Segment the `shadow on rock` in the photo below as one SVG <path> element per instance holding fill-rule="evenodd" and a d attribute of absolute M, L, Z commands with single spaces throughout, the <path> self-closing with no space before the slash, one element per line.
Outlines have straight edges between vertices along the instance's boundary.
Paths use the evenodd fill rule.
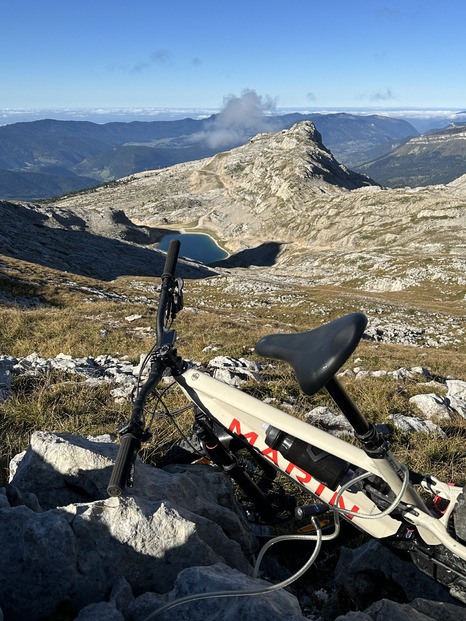
<path fill-rule="evenodd" d="M 278 255 L 283 248 L 285 244 L 277 242 L 266 242 L 254 248 L 241 251 L 232 255 L 224 260 L 209 264 L 213 267 L 231 268 L 238 267 L 243 267 L 245 268 L 253 266 L 266 267 L 273 266 L 275 263 Z"/>
<path fill-rule="evenodd" d="M 78 611 L 90 604 L 105 602 L 120 580 L 124 580 L 134 598 L 148 592 L 163 594 L 173 589 L 178 575 L 186 568 L 222 563 L 242 575 L 251 574 L 250 559 L 257 545 L 245 516 L 236 503 L 229 478 L 223 473 L 207 465 L 173 466 L 166 470 L 151 467 L 138 461 L 134 488 L 122 498 L 107 498 L 106 489 L 118 447 L 109 436 L 91 438 L 35 432 L 28 451 L 13 460 L 11 483 L 0 491 L 0 547 L 2 551 L 0 579 L 0 607 L 8 621 L 33 620 L 54 615 L 57 607 L 67 601 L 71 610 Z"/>
<path fill-rule="evenodd" d="M 0 233 L 0 246 L 4 255 L 78 275 L 104 280 L 113 280 L 120 276 L 126 275 L 158 277 L 162 274 L 166 256 L 162 251 L 144 246 L 159 238 L 158 234 L 147 227 L 138 227 L 129 221 L 122 212 L 111 212 L 103 219 L 94 214 L 87 222 L 74 213 L 63 210 L 46 213 L 41 206 L 16 204 L 0 200 L 0 218 L 2 222 Z M 197 262 L 180 259 L 177 271 L 177 275 L 183 278 L 201 278 L 215 275 L 215 271 Z M 104 231 L 106 225 L 112 230 L 108 233 Z M 99 220 L 105 221 L 105 226 L 101 224 Z"/>

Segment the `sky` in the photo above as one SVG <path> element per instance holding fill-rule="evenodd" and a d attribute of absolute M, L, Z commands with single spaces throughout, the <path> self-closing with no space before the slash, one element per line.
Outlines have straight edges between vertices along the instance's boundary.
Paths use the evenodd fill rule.
<path fill-rule="evenodd" d="M 110 0 L 0 0 L 0 109 L 117 108 L 158 108 L 221 109 L 227 99 L 253 90 L 267 109 L 421 108 L 466 109 L 466 36 L 466 2 L 462 0 L 385 0 L 334 0 L 330 2 L 310 0 L 237 0 L 233 3 L 207 0 Z"/>

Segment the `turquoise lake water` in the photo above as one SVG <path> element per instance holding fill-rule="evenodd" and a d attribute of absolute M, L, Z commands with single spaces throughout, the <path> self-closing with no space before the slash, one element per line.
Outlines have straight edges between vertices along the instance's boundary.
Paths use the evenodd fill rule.
<path fill-rule="evenodd" d="M 170 241 L 176 239 L 181 242 L 179 256 L 194 259 L 206 264 L 221 260 L 227 257 L 228 253 L 223 250 L 216 244 L 212 238 L 204 234 L 185 233 L 181 234 L 173 234 L 165 236 L 158 245 L 157 248 L 161 250 L 167 251 Z"/>

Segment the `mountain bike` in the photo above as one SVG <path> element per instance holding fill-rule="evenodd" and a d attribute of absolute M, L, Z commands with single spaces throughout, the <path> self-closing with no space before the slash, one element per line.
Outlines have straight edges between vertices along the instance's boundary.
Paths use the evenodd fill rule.
<path fill-rule="evenodd" d="M 310 535 L 285 535 L 294 538 L 309 537 L 317 543 L 308 562 L 293 579 L 304 573 L 317 557 L 322 542 L 338 536 L 341 519 L 386 544 L 399 553 L 410 557 L 419 569 L 448 588 L 454 597 L 466 604 L 466 502 L 462 487 L 444 483 L 432 475 L 422 475 L 410 470 L 396 459 L 385 436 L 366 420 L 335 375 L 355 350 L 367 325 L 367 316 L 358 312 L 345 315 L 307 332 L 269 334 L 255 345 L 257 355 L 287 362 L 294 371 L 298 385 L 306 396 L 325 389 L 351 424 L 359 445 L 350 443 L 272 406 L 195 368 L 178 355 L 173 321 L 183 306 L 183 279 L 174 277 L 181 242 L 175 240 L 170 243 L 163 274 L 156 323 L 156 343 L 145 359 L 149 373 L 146 382 L 140 381 L 133 403 L 131 419 L 119 429 L 120 445 L 108 488 L 109 496 L 120 496 L 133 482 L 136 456 L 142 444 L 152 436 L 146 421 L 148 397 L 155 397 L 156 407 L 162 409 L 162 416 L 174 416 L 163 403 L 164 389 L 159 386 L 164 375 L 170 374 L 187 398 L 194 411 L 193 436 L 184 440 L 181 456 L 186 462 L 202 457 L 227 473 L 251 504 L 253 513 L 264 523 L 278 521 L 291 512 L 300 518 L 310 518 L 314 532 Z M 293 507 L 293 499 L 288 493 L 277 493 L 273 486 L 277 473 L 281 473 L 310 496 L 310 503 Z M 334 530 L 327 535 L 318 517 L 326 512 L 333 516 Z M 264 546 L 256 563 L 255 576 L 266 549 L 281 537 L 277 537 Z M 192 597 L 225 597 L 233 594 L 227 592 Z M 281 588 L 289 584 L 289 580 L 269 588 Z M 432 497 L 429 507 L 424 496 Z"/>

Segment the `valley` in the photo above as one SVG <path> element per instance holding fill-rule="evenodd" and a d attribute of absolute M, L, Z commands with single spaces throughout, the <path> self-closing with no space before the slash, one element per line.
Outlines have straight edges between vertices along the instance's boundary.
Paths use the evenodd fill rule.
<path fill-rule="evenodd" d="M 171 233 L 203 233 L 212 237 L 230 256 L 208 266 L 193 260 L 180 260 L 179 275 L 201 286 L 204 295 L 215 287 L 218 305 L 230 299 L 235 307 L 268 309 L 285 304 L 292 321 L 315 323 L 316 317 L 331 315 L 337 309 L 366 310 L 374 320 L 394 314 L 398 318 L 390 332 L 397 343 L 439 347 L 464 348 L 463 324 L 466 295 L 466 258 L 464 232 L 466 225 L 466 176 L 447 185 L 392 189 L 380 187 L 367 176 L 352 172 L 335 159 L 313 124 L 305 120 L 284 131 L 260 133 L 246 144 L 210 157 L 157 170 L 142 172 L 90 190 L 85 190 L 41 204 L 0 201 L 3 226 L 0 238 L 7 276 L 11 261 L 68 275 L 63 280 L 81 277 L 112 284 L 127 278 L 159 278 L 166 255 L 156 247 L 164 236 Z M 318 296 L 325 309 L 314 308 L 311 300 Z M 417 333 L 416 323 L 423 325 Z"/>
<path fill-rule="evenodd" d="M 374 159 L 361 164 L 356 169 L 376 179 L 380 183 L 389 187 L 406 186 L 414 187 L 448 183 L 465 174 L 466 150 L 466 125 L 462 123 L 453 123 L 447 128 L 402 141 L 400 145 L 393 144 L 391 149 L 385 149 L 385 154 L 381 148 L 377 157 L 373 151 Z"/>

